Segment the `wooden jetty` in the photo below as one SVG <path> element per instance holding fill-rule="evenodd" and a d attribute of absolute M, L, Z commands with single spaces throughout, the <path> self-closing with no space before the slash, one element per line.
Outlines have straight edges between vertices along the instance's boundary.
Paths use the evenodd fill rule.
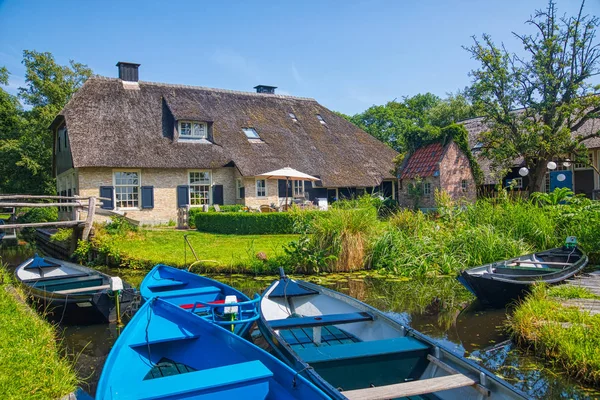
<path fill-rule="evenodd" d="M 582 274 L 574 278 L 567 281 L 569 285 L 585 288 L 594 294 L 600 296 L 600 271 L 594 271 L 594 272 Z M 596 314 L 600 314 L 600 299 L 571 299 L 560 302 L 565 306 L 573 306 L 577 307 L 581 310 L 586 311 L 593 315 Z"/>

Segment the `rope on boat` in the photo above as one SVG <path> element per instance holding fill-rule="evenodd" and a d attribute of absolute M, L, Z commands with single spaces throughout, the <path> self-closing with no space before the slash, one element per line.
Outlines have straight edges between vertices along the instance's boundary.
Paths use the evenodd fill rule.
<path fill-rule="evenodd" d="M 156 297 L 155 297 L 150 300 L 151 303 L 148 308 L 147 317 L 147 323 L 145 329 L 145 337 L 148 353 L 148 359 L 149 363 L 152 368 L 156 366 L 157 365 L 152 362 L 150 343 L 149 345 L 149 327 L 152 315 L 152 307 L 156 299 Z"/>
<path fill-rule="evenodd" d="M 296 372 L 293 378 L 292 385 L 292 387 L 296 388 L 297 382 L 296 380 L 298 375 L 303 372 L 309 369 L 313 369 L 310 365 L 306 365 L 308 366 Z"/>

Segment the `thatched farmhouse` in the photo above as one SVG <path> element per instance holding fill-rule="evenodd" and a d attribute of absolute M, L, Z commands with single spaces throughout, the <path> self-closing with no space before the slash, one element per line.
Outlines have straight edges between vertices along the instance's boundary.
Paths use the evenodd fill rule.
<path fill-rule="evenodd" d="M 476 198 L 476 186 L 468 158 L 455 142 L 451 141 L 444 145 L 439 142 L 433 143 L 419 148 L 403 162 L 398 171 L 399 182 L 398 201 L 401 206 L 426 209 L 435 208 L 436 206 L 434 195 L 436 190 L 444 191 L 455 201 L 475 202 Z"/>
<path fill-rule="evenodd" d="M 557 160 L 556 170 L 547 172 L 545 182 L 545 192 L 549 192 L 558 185 L 568 187 L 578 194 L 584 194 L 590 198 L 600 199 L 600 178 L 592 167 L 600 168 L 600 138 L 595 137 L 586 140 L 582 143 L 588 148 L 589 162 L 585 164 L 579 163 L 565 163 Z M 522 159 L 515 160 L 507 175 L 502 175 L 492 167 L 491 162 L 482 156 L 482 144 L 479 140 L 479 135 L 489 129 L 483 118 L 474 118 L 460 122 L 467 129 L 471 151 L 476 158 L 484 176 L 484 180 L 481 186 L 481 192 L 492 192 L 498 184 L 518 190 L 525 190 L 529 183 L 529 176 L 519 176 L 519 169 L 525 165 Z M 600 129 L 600 119 L 590 119 L 581 126 L 573 135 L 575 137 L 586 136 Z M 556 177 L 566 170 L 567 179 L 562 182 L 556 182 Z"/>
<path fill-rule="evenodd" d="M 54 133 L 54 170 L 60 194 L 97 195 L 114 200 L 103 204 L 105 208 L 127 212 L 128 217 L 148 224 L 176 220 L 178 207 L 198 207 L 208 204 L 241 204 L 252 207 L 263 205 L 280 205 L 287 194 L 308 199 L 321 198 L 335 199 L 375 189 L 387 196 L 394 196 L 395 188 L 394 163 L 395 151 L 321 105 L 313 99 L 274 94 L 274 87 L 258 86 L 255 93 L 138 81 L 138 64 L 119 63 L 119 78 L 92 77 L 88 80 L 55 119 L 51 127 Z M 319 178 L 315 183 L 296 181 L 287 190 L 285 181 L 264 179 L 260 174 L 287 166 Z"/>

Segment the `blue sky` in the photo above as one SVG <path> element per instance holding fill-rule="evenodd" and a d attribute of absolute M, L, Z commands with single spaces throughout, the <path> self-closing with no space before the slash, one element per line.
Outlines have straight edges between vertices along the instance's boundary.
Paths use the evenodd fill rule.
<path fill-rule="evenodd" d="M 442 96 L 470 84 L 468 72 L 477 65 L 461 46 L 470 44 L 472 35 L 490 33 L 497 42 L 505 42 L 509 49 L 519 50 L 510 31 L 527 32 L 524 22 L 535 9 L 546 7 L 546 0 L 520 0 L 300 1 L 93 1 L 0 0 L 0 66 L 5 65 L 12 74 L 8 90 L 14 93 L 24 82 L 24 69 L 21 63 L 23 49 L 50 51 L 61 65 L 72 59 L 89 65 L 96 74 L 115 77 L 117 73 L 116 61 L 140 62 L 140 80 L 175 83 L 251 91 L 254 85 L 263 84 L 278 86 L 278 93 L 312 97 L 329 108 L 349 114 L 360 112 L 372 105 L 419 93 L 430 92 Z M 575 14 L 580 3 L 575 0 L 558 0 L 559 13 Z M 600 15 L 600 0 L 587 0 L 587 14 Z"/>

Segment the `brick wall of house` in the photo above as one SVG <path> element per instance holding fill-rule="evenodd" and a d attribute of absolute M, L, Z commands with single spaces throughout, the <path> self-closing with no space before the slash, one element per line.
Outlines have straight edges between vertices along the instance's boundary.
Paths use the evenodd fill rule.
<path fill-rule="evenodd" d="M 256 179 L 253 177 L 246 177 L 243 179 L 245 190 L 245 195 L 244 204 L 249 207 L 254 208 L 258 208 L 262 205 L 270 205 L 272 204 L 279 205 L 278 186 L 278 180 L 274 179 L 266 179 L 267 191 L 267 197 L 256 197 Z"/>
<path fill-rule="evenodd" d="M 435 190 L 440 188 L 440 181 L 439 177 L 435 177 L 431 176 L 431 177 L 422 178 L 421 185 L 424 183 L 429 182 L 431 186 L 431 191 L 430 195 L 421 197 L 418 202 L 417 207 L 420 208 L 435 208 L 435 200 L 434 196 Z M 416 180 L 403 180 L 401 187 L 398 184 L 398 202 L 401 207 L 411 208 L 415 208 L 415 199 L 409 195 L 409 184 L 416 184 Z"/>
<path fill-rule="evenodd" d="M 440 163 L 440 182 L 441 186 L 450 196 L 454 201 L 461 201 L 474 202 L 476 199 L 476 186 L 470 166 L 469 161 L 465 154 L 460 150 L 457 144 L 453 142 L 448 148 L 445 155 Z M 463 191 L 462 184 L 464 179 L 468 187 Z"/>
<path fill-rule="evenodd" d="M 154 209 L 126 210 L 127 216 L 144 224 L 166 223 L 177 219 L 177 201 L 176 186 L 188 184 L 188 169 L 140 169 L 141 186 L 154 186 Z M 100 186 L 113 186 L 113 171 L 119 169 L 107 168 L 80 168 L 78 171 L 80 196 L 98 196 Z M 224 204 L 235 204 L 235 189 L 234 168 L 221 168 L 212 170 L 212 185 L 223 185 Z"/>

